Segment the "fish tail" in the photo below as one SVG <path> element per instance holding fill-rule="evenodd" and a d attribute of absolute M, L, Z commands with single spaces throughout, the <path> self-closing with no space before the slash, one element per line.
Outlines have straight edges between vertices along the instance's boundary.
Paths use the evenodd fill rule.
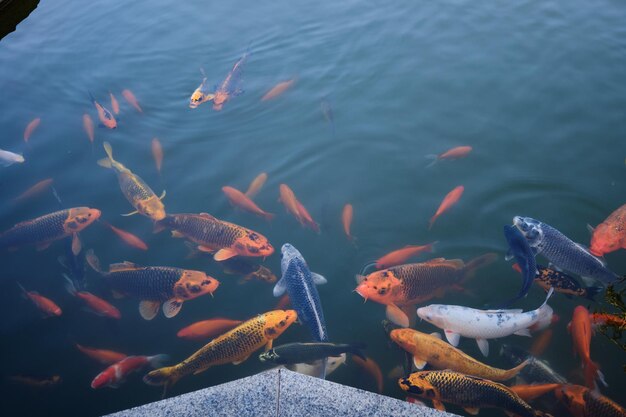
<path fill-rule="evenodd" d="M 157 369 L 150 372 L 142 378 L 144 382 L 149 385 L 160 386 L 164 386 L 163 397 L 165 397 L 166 391 L 169 387 L 171 387 L 179 380 L 182 375 L 179 375 L 176 371 L 176 366 L 170 366 Z"/>
<path fill-rule="evenodd" d="M 596 301 L 594 297 L 600 293 L 601 293 L 604 288 L 600 286 L 592 286 L 586 288 L 586 298 L 592 301 Z"/>
<path fill-rule="evenodd" d="M 87 91 L 91 101 L 92 101 L 95 105 L 96 101 L 92 93 L 90 92 L 92 91 L 87 90 L 89 91 Z"/>
<path fill-rule="evenodd" d="M 169 361 L 170 360 L 170 356 L 166 354 L 159 354 L 152 356 L 148 357 L 148 363 L 149 361 L 151 367 L 155 368 L 159 368 L 163 367 L 164 363 Z"/>
<path fill-rule="evenodd" d="M 432 161 L 425 167 L 428 168 L 429 168 L 435 165 L 438 161 L 438 156 L 434 154 L 428 154 L 430 155 L 425 155 L 425 158 L 428 159 L 432 159 Z"/>
<path fill-rule="evenodd" d="M 359 357 L 365 361 L 367 361 L 367 358 L 364 352 L 365 349 L 367 345 L 364 343 L 351 343 L 353 344 L 349 344 L 350 348 L 349 352 Z"/>
<path fill-rule="evenodd" d="M 104 274 L 104 272 L 101 268 L 99 259 L 95 254 L 93 250 L 94 249 L 90 249 L 85 253 L 85 258 L 90 267 L 95 271 L 101 274 Z"/>
<path fill-rule="evenodd" d="M 596 378 L 600 380 L 604 386 L 608 386 L 604 378 L 603 373 L 599 369 L 599 365 L 590 359 L 585 361 L 583 366 L 584 370 L 585 383 L 587 387 L 595 391 L 597 388 Z"/>
<path fill-rule="evenodd" d="M 266 212 L 263 216 L 263 218 L 267 221 L 272 221 L 275 216 L 275 214 Z"/>
<path fill-rule="evenodd" d="M 477 270 L 490 264 L 496 261 L 497 257 L 497 254 L 490 252 L 477 257 L 471 260 L 465 265 L 464 272 L 464 276 L 462 282 L 467 280 L 473 278 Z"/>
<path fill-rule="evenodd" d="M 429 221 L 428 230 L 431 230 L 432 226 L 433 226 L 435 221 L 437 217 L 437 215 L 435 215 L 431 217 Z"/>
<path fill-rule="evenodd" d="M 529 361 L 528 359 L 526 360 L 515 367 L 508 370 L 504 372 L 504 379 L 508 380 L 518 375 L 521 370 L 525 368 L 528 365 Z"/>
<path fill-rule="evenodd" d="M 73 296 L 76 296 L 77 292 L 76 286 L 74 282 L 65 274 L 63 274 L 63 276 L 65 280 L 66 281 L 64 285 L 67 292 Z"/>
<path fill-rule="evenodd" d="M 23 298 L 27 298 L 27 292 L 25 288 L 21 285 L 21 283 L 16 281 L 16 282 L 18 286 L 21 290 L 22 292 L 22 296 Z"/>

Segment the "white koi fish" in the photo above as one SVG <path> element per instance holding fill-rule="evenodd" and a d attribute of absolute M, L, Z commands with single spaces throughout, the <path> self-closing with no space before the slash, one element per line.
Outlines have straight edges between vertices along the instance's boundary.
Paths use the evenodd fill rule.
<path fill-rule="evenodd" d="M 14 164 L 15 163 L 22 163 L 26 160 L 24 158 L 21 154 L 18 154 L 8 151 L 0 149 L 0 166 L 7 167 Z"/>
<path fill-rule="evenodd" d="M 462 306 L 434 304 L 417 309 L 417 315 L 422 319 L 444 330 L 446 337 L 450 344 L 456 347 L 461 336 L 475 339 L 482 354 L 488 357 L 489 350 L 488 339 L 500 338 L 513 334 L 525 336 L 531 336 L 528 328 L 539 321 L 550 321 L 553 313 L 552 308 L 546 303 L 554 290 L 551 288 L 544 302 L 538 309 L 526 312 L 520 309 L 498 310 L 480 310 Z"/>

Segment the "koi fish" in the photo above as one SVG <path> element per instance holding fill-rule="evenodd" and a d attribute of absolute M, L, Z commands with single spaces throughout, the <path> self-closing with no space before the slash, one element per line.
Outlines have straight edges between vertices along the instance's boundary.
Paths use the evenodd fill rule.
<path fill-rule="evenodd" d="M 401 347 L 413 356 L 413 363 L 419 371 L 429 364 L 432 368 L 442 370 L 446 369 L 495 381 L 505 381 L 517 376 L 522 369 L 526 366 L 528 362 L 523 362 L 511 369 L 507 370 L 495 368 L 485 364 L 471 357 L 460 350 L 443 341 L 439 333 L 427 334 L 411 329 L 395 329 L 390 332 L 390 338 Z"/>
<path fill-rule="evenodd" d="M 434 223 L 439 216 L 448 210 L 459 201 L 464 191 L 464 186 L 457 186 L 445 196 L 442 202 L 438 208 L 435 214 L 431 218 L 429 222 L 429 230 L 431 229 Z"/>
<path fill-rule="evenodd" d="M 489 352 L 488 339 L 499 338 L 514 334 L 522 336 L 531 336 L 528 328 L 544 317 L 552 315 L 553 309 L 546 303 L 554 290 L 550 290 L 543 304 L 537 309 L 523 313 L 521 309 L 517 310 L 480 310 L 462 306 L 446 305 L 431 305 L 423 307 L 417 309 L 417 315 L 422 319 L 444 330 L 446 337 L 450 344 L 457 347 L 461 336 L 475 339 L 482 354 L 486 357 Z"/>
<path fill-rule="evenodd" d="M 303 257 L 299 251 L 289 243 L 285 243 L 281 249 L 281 268 L 282 276 L 273 289 L 273 293 L 274 297 L 279 297 L 286 292 L 289 296 L 293 308 L 297 311 L 299 319 L 303 324 L 307 325 L 315 341 L 320 342 L 324 342 L 329 341 L 323 312 L 316 285 L 324 284 L 328 281 L 324 277 L 311 271 Z"/>
<path fill-rule="evenodd" d="M 213 109 L 217 111 L 222 110 L 224 104 L 233 96 L 237 96 L 243 92 L 239 87 L 241 81 L 241 77 L 244 65 L 249 55 L 247 50 L 242 57 L 237 61 L 222 83 L 217 87 L 213 99 Z"/>
<path fill-rule="evenodd" d="M 261 101 L 265 101 L 273 99 L 284 93 L 286 91 L 295 83 L 295 78 L 290 80 L 281 82 L 276 85 L 265 94 L 261 99 Z"/>
<path fill-rule="evenodd" d="M 527 295 L 533 282 L 535 277 L 538 273 L 535 254 L 525 237 L 515 226 L 504 225 L 504 235 L 507 241 L 509 248 L 507 255 L 507 259 L 515 258 L 517 265 L 521 268 L 523 281 L 521 288 L 516 296 L 502 304 L 499 308 L 504 308 L 519 300 Z"/>
<path fill-rule="evenodd" d="M 237 282 L 240 284 L 255 280 L 266 283 L 274 283 L 277 281 L 277 277 L 265 266 L 258 264 L 249 262 L 239 258 L 233 258 L 220 262 L 220 266 L 222 266 L 225 273 L 243 275 L 240 281 Z"/>
<path fill-rule="evenodd" d="M 266 350 L 271 349 L 274 339 L 278 338 L 297 318 L 297 313 L 293 310 L 274 310 L 257 316 L 243 323 L 224 334 L 214 339 L 189 357 L 176 365 L 155 370 L 146 375 L 143 380 L 150 385 L 164 385 L 165 389 L 174 385 L 181 377 L 191 374 L 197 374 L 205 371 L 212 366 L 230 363 L 237 365 L 245 361 L 254 352 L 264 346 Z"/>
<path fill-rule="evenodd" d="M 59 316 L 62 314 L 61 308 L 54 302 L 48 298 L 41 295 L 37 292 L 33 291 L 26 291 L 24 287 L 18 282 L 17 284 L 21 290 L 22 294 L 25 299 L 29 299 L 37 308 L 43 315 L 44 318 Z"/>
<path fill-rule="evenodd" d="M 261 362 L 269 362 L 278 364 L 310 363 L 333 356 L 337 356 L 344 353 L 351 353 L 366 361 L 366 358 L 363 352 L 364 344 L 352 344 L 319 342 L 317 343 L 289 343 L 274 347 L 260 354 L 259 358 Z"/>
<path fill-rule="evenodd" d="M 58 375 L 54 375 L 50 377 L 40 378 L 27 376 L 17 375 L 5 377 L 10 383 L 26 386 L 33 388 L 50 388 L 58 385 L 62 382 L 62 378 Z"/>
<path fill-rule="evenodd" d="M 40 118 L 35 118 L 29 122 L 24 131 L 23 138 L 25 142 L 28 142 L 31 136 L 40 124 L 41 120 Z"/>
<path fill-rule="evenodd" d="M 17 154 L 12 152 L 0 149 L 0 166 L 7 167 L 12 165 L 16 163 L 21 163 L 25 162 L 25 158 L 21 154 Z"/>
<path fill-rule="evenodd" d="M 147 320 L 152 320 L 157 314 L 162 302 L 163 315 L 168 318 L 174 317 L 180 310 L 184 301 L 192 300 L 206 294 L 213 294 L 219 285 L 219 281 L 203 272 L 163 266 L 140 266 L 126 261 L 122 263 L 111 264 L 107 273 L 100 268 L 100 263 L 93 250 L 89 250 L 86 255 L 88 264 L 97 272 L 103 276 L 110 287 L 119 295 L 128 295 L 140 299 L 139 309 L 141 317 Z"/>
<path fill-rule="evenodd" d="M 582 360 L 582 366 L 584 370 L 585 380 L 587 387 L 594 389 L 597 387 L 595 381 L 596 377 L 606 386 L 608 386 L 604 380 L 604 376 L 599 370 L 598 364 L 592 361 L 590 357 L 590 343 L 592 334 L 590 314 L 588 310 L 582 306 L 577 306 L 574 310 L 572 319 L 567 328 L 572 337 L 574 350 Z"/>
<path fill-rule="evenodd" d="M 559 271 L 539 265 L 537 265 L 538 272 L 533 281 L 547 292 L 551 287 L 556 292 L 564 294 L 568 297 L 577 296 L 588 298 L 590 300 L 595 301 L 594 297 L 603 290 L 603 287 L 597 286 L 582 287 L 574 278 L 569 275 Z M 514 269 L 518 270 L 518 264 L 513 264 Z"/>
<path fill-rule="evenodd" d="M 117 308 L 101 298 L 95 295 L 85 291 L 78 291 L 73 282 L 69 277 L 65 276 L 66 282 L 65 287 L 68 293 L 73 296 L 80 299 L 85 305 L 87 310 L 99 316 L 117 319 L 121 319 L 121 313 Z"/>
<path fill-rule="evenodd" d="M 268 175 L 264 172 L 262 172 L 253 180 L 245 193 L 246 197 L 252 200 L 258 193 L 266 182 Z"/>
<path fill-rule="evenodd" d="M 615 251 L 619 249 L 626 249 L 626 203 L 612 213 L 599 225 L 594 229 L 589 227 L 592 232 L 590 247 L 589 252 L 596 256 L 602 256 L 607 253 Z"/>
<path fill-rule="evenodd" d="M 273 219 L 274 214 L 266 212 L 259 207 L 249 198 L 245 194 L 238 190 L 233 187 L 227 186 L 223 186 L 222 190 L 226 195 L 228 199 L 232 206 L 237 207 L 247 212 L 254 214 L 263 218 L 268 221 Z"/>
<path fill-rule="evenodd" d="M 109 91 L 111 102 L 111 107 L 115 115 L 118 115 L 120 111 L 119 103 L 113 94 Z"/>
<path fill-rule="evenodd" d="M 292 190 L 285 184 L 280 184 L 279 189 L 280 194 L 279 201 L 283 203 L 287 211 L 297 219 L 299 223 L 303 223 L 298 207 L 297 200 Z"/>
<path fill-rule="evenodd" d="M 91 93 L 89 92 L 90 98 L 96 109 L 98 114 L 98 117 L 102 125 L 110 129 L 115 129 L 117 126 L 117 122 L 115 118 L 111 112 L 97 102 Z"/>
<path fill-rule="evenodd" d="M 342 223 L 345 234 L 349 241 L 354 241 L 355 239 L 351 234 L 351 226 L 353 218 L 353 206 L 350 204 L 346 204 L 343 209 L 342 214 Z"/>
<path fill-rule="evenodd" d="M 530 353 L 534 356 L 540 356 L 544 353 L 551 341 L 553 336 L 553 329 L 546 329 L 536 338 L 532 345 L 530 349 Z"/>
<path fill-rule="evenodd" d="M 156 167 L 158 172 L 159 172 L 160 174 L 162 165 L 163 159 L 163 150 L 160 142 L 158 138 L 156 138 L 156 137 L 152 139 L 151 148 Z"/>
<path fill-rule="evenodd" d="M 217 336 L 241 324 L 243 321 L 221 318 L 212 319 L 196 322 L 183 328 L 177 333 L 177 337 L 189 340 L 203 340 Z"/>
<path fill-rule="evenodd" d="M 77 349 L 88 357 L 97 361 L 105 365 L 110 365 L 118 362 L 126 358 L 128 355 L 110 350 L 98 349 L 83 346 L 79 344 L 75 344 Z"/>
<path fill-rule="evenodd" d="M 470 414 L 475 415 L 482 408 L 498 408 L 504 410 L 507 414 L 522 417 L 532 417 L 545 416 L 542 412 L 536 411 L 509 388 L 501 384 L 489 380 L 452 371 L 445 370 L 441 371 L 424 371 L 412 373 L 409 377 L 399 379 L 398 383 L 401 389 L 411 394 L 431 400 L 435 408 L 441 411 L 445 411 L 444 402 L 453 404 L 463 408 Z"/>
<path fill-rule="evenodd" d="M 263 235 L 235 224 L 220 220 L 206 213 L 199 214 L 176 214 L 168 215 L 162 220 L 156 223 L 155 231 L 159 231 L 165 228 L 171 229 L 173 238 L 185 238 L 198 245 L 197 249 L 202 252 L 213 253 L 215 261 L 222 261 L 237 256 L 264 257 L 270 256 L 274 252 L 274 248 Z"/>
<path fill-rule="evenodd" d="M 508 387 L 526 402 L 532 401 L 537 398 L 546 394 L 553 391 L 561 386 L 560 384 L 556 384 L 543 384 L 521 385 L 517 385 Z"/>
<path fill-rule="evenodd" d="M 528 383 L 535 383 L 539 384 L 550 383 L 563 384 L 568 383 L 566 379 L 551 368 L 547 362 L 538 359 L 519 347 L 511 345 L 503 344 L 500 351 L 500 355 L 508 361 L 511 365 L 516 366 L 524 362 L 528 364 L 520 371 L 519 376 Z"/>
<path fill-rule="evenodd" d="M 145 251 L 148 250 L 148 246 L 140 238 L 135 235 L 131 233 L 118 228 L 108 223 L 103 221 L 104 224 L 108 227 L 125 243 L 129 246 Z"/>
<path fill-rule="evenodd" d="M 357 355 L 353 355 L 352 358 L 353 362 L 372 377 L 376 383 L 377 390 L 378 394 L 383 392 L 383 377 L 382 372 L 379 365 L 372 359 L 366 356 L 365 360 Z"/>
<path fill-rule="evenodd" d="M 164 365 L 162 363 L 169 361 L 169 356 L 164 354 L 150 356 L 129 356 L 116 363 L 113 364 L 96 376 L 91 383 L 91 388 L 98 389 L 105 387 L 116 388 L 120 387 L 125 381 L 128 376 L 134 372 L 138 372 L 149 366 L 151 368 L 158 368 Z"/>
<path fill-rule="evenodd" d="M 452 160 L 463 158 L 467 156 L 473 149 L 471 146 L 459 146 L 450 149 L 440 154 L 436 155 L 427 155 L 426 158 L 434 160 L 426 167 L 430 167 L 436 164 L 438 161 L 447 159 Z"/>
<path fill-rule="evenodd" d="M 93 144 L 95 136 L 94 129 L 94 124 L 92 119 L 90 115 L 88 114 L 83 114 L 82 121 L 83 119 L 83 126 L 86 133 L 90 142 Z"/>
<path fill-rule="evenodd" d="M 284 309 L 289 306 L 291 305 L 291 301 L 288 295 L 289 294 L 284 294 L 279 300 L 276 305 L 275 309 L 277 310 Z"/>
<path fill-rule="evenodd" d="M 615 273 L 607 269 L 603 261 L 593 255 L 583 246 L 574 242 L 557 230 L 543 222 L 528 217 L 514 216 L 513 221 L 514 225 L 522 232 L 535 252 L 542 255 L 558 268 L 581 276 L 585 281 L 598 280 L 608 284 L 620 278 Z"/>
<path fill-rule="evenodd" d="M 569 385 L 563 385 L 555 390 L 555 395 L 559 401 L 565 405 L 574 417 L 626 417 L 626 409 L 613 401 L 607 397 L 582 386 Z"/>
<path fill-rule="evenodd" d="M 119 162 L 113 159 L 112 148 L 108 142 L 104 142 L 103 146 L 108 157 L 98 161 L 99 165 L 106 168 L 113 169 L 117 175 L 120 188 L 122 192 L 131 205 L 137 209 L 133 212 L 126 215 L 129 216 L 138 213 L 150 218 L 155 221 L 164 219 L 166 215 L 164 206 L 161 200 L 165 197 L 165 190 L 160 197 L 156 195 L 152 189 L 137 175 L 132 172 Z"/>
<path fill-rule="evenodd" d="M 194 91 L 190 97 L 189 106 L 190 108 L 194 109 L 203 103 L 213 100 L 215 94 L 211 94 L 207 85 L 207 78 L 205 75 L 203 70 L 201 70 L 204 78 L 198 88 Z"/>
<path fill-rule="evenodd" d="M 400 326 L 409 327 L 409 314 L 413 315 L 414 306 L 434 298 L 443 296 L 448 289 L 461 290 L 464 282 L 472 277 L 477 269 L 495 261 L 496 254 L 486 254 L 474 259 L 466 264 L 460 259 L 447 260 L 443 258 L 432 259 L 422 263 L 406 264 L 376 271 L 364 277 L 357 275 L 358 286 L 354 290 L 366 300 L 370 299 L 386 306 L 386 314 L 388 319 Z"/>
<path fill-rule="evenodd" d="M 27 200 L 45 191 L 52 186 L 53 182 L 54 182 L 52 178 L 47 178 L 37 183 L 29 188 L 13 200 L 14 203 L 22 203 Z"/>
<path fill-rule="evenodd" d="M 83 230 L 99 218 L 101 214 L 100 210 L 87 207 L 76 207 L 55 212 L 30 220 L 25 221 L 17 224 L 10 229 L 0 234 L 0 247 L 12 249 L 24 246 L 35 245 L 38 250 L 46 249 L 53 242 L 57 240 L 72 236 L 74 241 L 78 240 L 77 233 Z"/>
<path fill-rule="evenodd" d="M 127 102 L 133 106 L 138 112 L 143 113 L 143 111 L 132 91 L 128 90 L 129 89 L 124 89 L 122 92 L 123 97 L 125 98 Z"/>
<path fill-rule="evenodd" d="M 616 327 L 621 330 L 626 328 L 626 318 L 620 317 L 616 315 L 607 313 L 591 313 L 590 318 L 592 326 L 594 329 L 599 326 L 609 326 Z"/>
<path fill-rule="evenodd" d="M 299 214 L 302 221 L 301 224 L 307 227 L 317 233 L 320 233 L 319 224 L 315 222 L 307 210 L 298 199 L 296 202 Z"/>
<path fill-rule="evenodd" d="M 376 269 L 383 269 L 402 264 L 407 260 L 423 252 L 433 252 L 433 246 L 438 242 L 434 242 L 426 245 L 408 245 L 403 248 L 393 251 L 376 260 Z"/>

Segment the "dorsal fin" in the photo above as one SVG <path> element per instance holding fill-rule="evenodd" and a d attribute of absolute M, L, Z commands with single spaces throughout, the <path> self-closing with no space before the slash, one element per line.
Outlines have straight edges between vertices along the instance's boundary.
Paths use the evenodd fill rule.
<path fill-rule="evenodd" d="M 139 269 L 142 267 L 140 266 L 128 261 L 123 261 L 125 262 L 112 264 L 109 267 L 109 272 L 117 272 L 127 270 L 132 270 Z"/>
<path fill-rule="evenodd" d="M 199 216 L 205 218 L 212 220 L 218 220 L 215 217 L 207 213 L 203 212 L 204 213 L 200 213 Z"/>
<path fill-rule="evenodd" d="M 439 258 L 435 258 L 428 260 L 423 263 L 428 264 L 437 264 L 445 262 L 447 262 L 447 260 L 445 258 L 441 257 Z"/>

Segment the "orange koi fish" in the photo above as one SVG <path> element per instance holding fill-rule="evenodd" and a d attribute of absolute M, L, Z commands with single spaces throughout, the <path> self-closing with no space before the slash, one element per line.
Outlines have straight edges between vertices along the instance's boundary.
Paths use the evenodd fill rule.
<path fill-rule="evenodd" d="M 626 249 L 626 203 L 612 213 L 599 225 L 595 229 L 591 228 L 592 234 L 590 247 L 590 251 L 593 255 L 600 256 L 621 249 Z"/>
<path fill-rule="evenodd" d="M 247 190 L 244 194 L 252 200 L 256 196 L 267 180 L 268 176 L 265 172 L 262 172 L 253 180 Z"/>
<path fill-rule="evenodd" d="M 90 115 L 84 113 L 83 118 L 83 126 L 86 133 L 88 137 L 90 142 L 93 143 L 94 141 L 95 136 L 94 131 L 94 124 L 92 119 Z"/>
<path fill-rule="evenodd" d="M 31 120 L 26 127 L 23 136 L 24 142 L 28 142 L 31 136 L 40 124 L 41 120 L 40 118 L 36 118 L 32 120 Z"/>
<path fill-rule="evenodd" d="M 58 385 L 62 382 L 62 378 L 58 375 L 54 375 L 51 377 L 42 378 L 26 376 L 18 375 L 8 376 L 6 380 L 12 383 L 30 387 L 33 388 L 50 388 Z"/>
<path fill-rule="evenodd" d="M 552 339 L 553 333 L 553 329 L 546 329 L 539 335 L 533 343 L 529 351 L 533 356 L 537 357 L 542 355 L 545 351 L 550 343 Z"/>
<path fill-rule="evenodd" d="M 162 165 L 163 157 L 163 150 L 160 142 L 158 138 L 154 137 L 152 140 L 151 146 L 152 152 L 157 170 L 160 173 Z"/>
<path fill-rule="evenodd" d="M 354 241 L 355 239 L 351 234 L 351 226 L 353 218 L 353 206 L 350 204 L 346 204 L 343 209 L 342 214 L 342 223 L 345 234 L 349 241 Z"/>
<path fill-rule="evenodd" d="M 431 229 L 436 219 L 442 214 L 451 208 L 455 204 L 459 201 L 464 191 L 464 186 L 457 186 L 451 191 L 446 195 L 436 212 L 434 216 L 430 219 L 429 224 L 429 230 Z"/>
<path fill-rule="evenodd" d="M 561 386 L 561 384 L 548 383 L 550 384 L 516 385 L 508 387 L 527 403 L 541 396 L 553 391 Z"/>
<path fill-rule="evenodd" d="M 129 232 L 120 229 L 108 223 L 103 221 L 104 224 L 108 227 L 125 243 L 130 246 L 144 251 L 148 250 L 148 246 L 140 238 L 133 234 Z"/>
<path fill-rule="evenodd" d="M 99 316 L 117 319 L 121 319 L 121 314 L 118 309 L 106 301 L 86 291 L 78 291 L 75 286 L 72 280 L 65 276 L 66 280 L 66 289 L 71 295 L 80 299 L 85 303 L 87 310 Z"/>
<path fill-rule="evenodd" d="M 23 297 L 30 300 L 39 310 L 43 315 L 44 318 L 59 316 L 62 314 L 61 308 L 55 303 L 51 300 L 45 297 L 34 291 L 26 291 L 24 287 L 18 282 L 18 285 L 22 292 Z"/>
<path fill-rule="evenodd" d="M 45 191 L 52 186 L 53 182 L 54 182 L 52 178 L 47 178 L 37 183 L 29 188 L 24 192 L 14 199 L 14 203 L 21 203 L 35 196 L 40 194 Z"/>
<path fill-rule="evenodd" d="M 225 102 L 229 100 L 231 96 L 236 96 L 242 93 L 239 87 L 244 64 L 249 56 L 249 52 L 247 50 L 242 57 L 237 61 L 222 83 L 217 87 L 213 100 L 213 110 L 220 111 L 225 103 Z"/>
<path fill-rule="evenodd" d="M 626 417 L 626 409 L 605 396 L 581 386 L 565 384 L 555 390 L 555 395 L 559 401 L 565 405 L 574 417 Z"/>
<path fill-rule="evenodd" d="M 109 91 L 111 102 L 111 106 L 114 114 L 117 115 L 119 114 L 120 110 L 119 103 L 113 94 Z"/>
<path fill-rule="evenodd" d="M 315 232 L 320 234 L 319 224 L 315 222 L 307 210 L 298 199 L 296 201 L 299 215 L 302 220 L 301 224 L 309 228 Z"/>
<path fill-rule="evenodd" d="M 205 75 L 203 70 L 201 69 L 204 78 L 198 88 L 194 91 L 190 97 L 189 107 L 193 109 L 197 108 L 201 104 L 214 99 L 214 94 L 210 93 L 207 83 L 207 78 Z"/>
<path fill-rule="evenodd" d="M 180 330 L 177 334 L 178 337 L 189 340 L 205 340 L 219 335 L 235 327 L 242 323 L 242 321 L 222 318 L 216 318 L 197 322 L 196 322 Z"/>
<path fill-rule="evenodd" d="M 110 129 L 115 129 L 117 126 L 117 122 L 115 118 L 111 112 L 97 102 L 91 93 L 89 93 L 92 102 L 96 108 L 100 122 L 102 123 L 102 125 Z"/>
<path fill-rule="evenodd" d="M 121 353 L 109 350 L 97 349 L 83 346 L 79 344 L 76 344 L 76 348 L 81 352 L 87 356 L 105 365 L 109 365 L 120 361 L 126 358 L 128 355 Z"/>
<path fill-rule="evenodd" d="M 95 377 L 91 384 L 91 388 L 96 389 L 106 387 L 117 388 L 124 383 L 128 375 L 134 372 L 138 372 L 148 366 L 152 368 L 157 368 L 164 365 L 162 364 L 170 359 L 168 355 L 161 354 L 153 356 L 129 356 L 116 363 L 113 364 Z"/>
<path fill-rule="evenodd" d="M 420 246 L 416 245 L 408 245 L 401 249 L 393 251 L 387 254 L 380 258 L 376 262 L 376 268 L 379 269 L 387 268 L 401 264 L 405 262 L 406 260 L 423 252 L 433 252 L 433 246 L 438 242 L 434 242 L 429 244 Z"/>
<path fill-rule="evenodd" d="M 143 111 L 136 98 L 133 93 L 129 90 L 125 88 L 122 92 L 123 97 L 125 98 L 127 102 L 133 106 L 138 112 L 143 113 Z"/>
<path fill-rule="evenodd" d="M 378 393 L 383 393 L 383 379 L 382 372 L 379 365 L 372 359 L 368 357 L 364 360 L 356 355 L 352 355 L 352 361 L 356 364 L 367 373 L 375 380 Z"/>
<path fill-rule="evenodd" d="M 238 190 L 233 187 L 227 186 L 223 186 L 222 190 L 226 195 L 228 199 L 232 206 L 237 207 L 245 211 L 256 215 L 262 217 L 266 220 L 273 220 L 274 214 L 266 212 L 260 208 L 249 198 L 245 194 Z"/>
<path fill-rule="evenodd" d="M 584 306 L 577 306 L 574 310 L 572 320 L 567 327 L 572 337 L 574 347 L 574 351 L 578 354 L 582 361 L 586 385 L 592 389 L 598 388 L 595 381 L 597 376 L 605 386 L 607 385 L 597 363 L 593 362 L 590 357 L 590 344 L 592 333 L 591 324 L 591 320 L 589 312 Z"/>
<path fill-rule="evenodd" d="M 288 212 L 294 216 L 298 221 L 299 223 L 303 224 L 300 212 L 298 208 L 297 200 L 292 190 L 285 184 L 280 184 L 279 188 L 280 196 L 279 201 L 282 202 Z"/>
<path fill-rule="evenodd" d="M 626 318 L 617 316 L 617 315 L 606 313 L 592 313 L 590 316 L 592 326 L 594 329 L 599 326 L 610 326 L 618 328 L 620 330 L 626 330 Z"/>
<path fill-rule="evenodd" d="M 427 155 L 426 158 L 430 159 L 434 159 L 432 163 L 427 166 L 429 167 L 441 160 L 448 159 L 452 160 L 466 157 L 473 149 L 471 146 L 459 146 L 448 150 L 438 155 Z"/>
<path fill-rule="evenodd" d="M 295 78 L 290 80 L 281 82 L 276 85 L 271 89 L 262 97 L 261 101 L 265 101 L 273 99 L 284 93 L 286 91 L 295 83 Z"/>

